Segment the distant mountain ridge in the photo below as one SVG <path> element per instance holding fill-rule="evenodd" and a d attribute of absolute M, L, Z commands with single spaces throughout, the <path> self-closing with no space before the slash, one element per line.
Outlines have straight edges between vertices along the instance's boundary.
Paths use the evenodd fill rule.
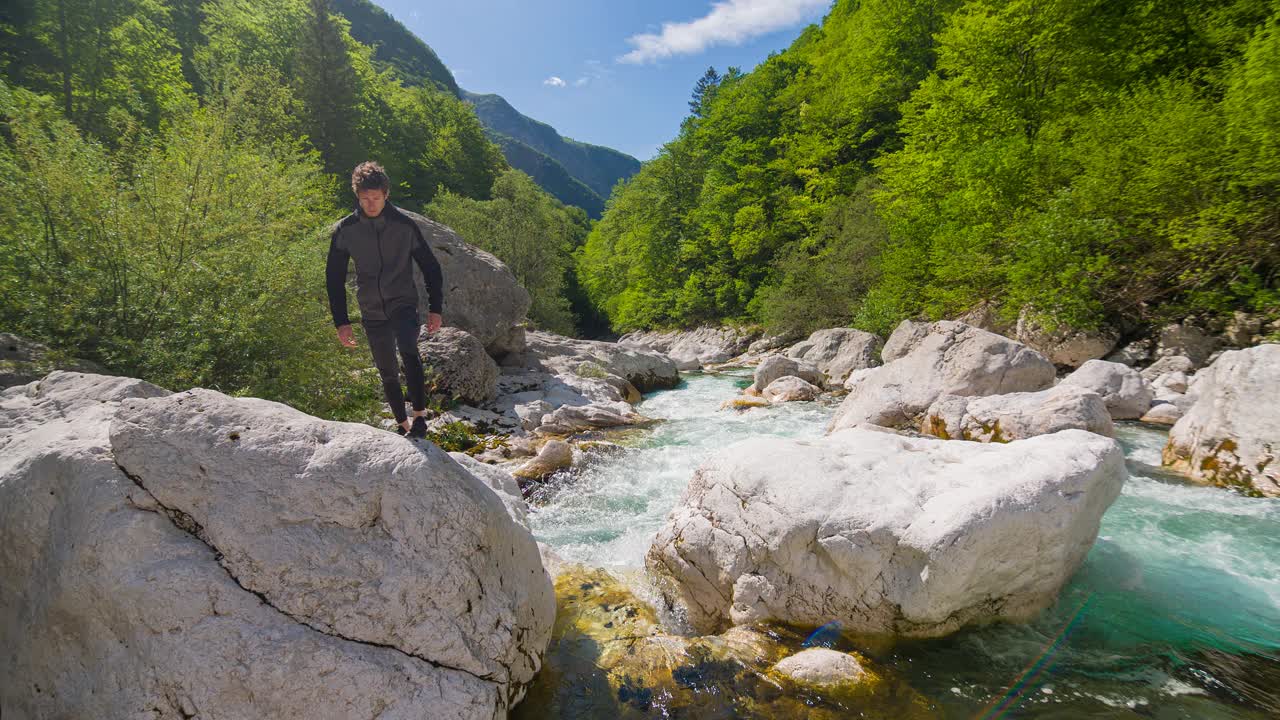
<path fill-rule="evenodd" d="M 350 33 L 353 38 L 374 48 L 374 60 L 382 66 L 392 68 L 406 85 L 436 87 L 472 104 L 480 121 L 511 166 L 530 175 L 539 186 L 565 204 L 581 207 L 593 218 L 600 218 L 614 184 L 639 172 L 641 164 L 637 159 L 613 149 L 579 142 L 562 136 L 551 126 L 523 115 L 499 95 L 471 93 L 461 89 L 450 71 L 429 46 L 383 9 L 368 0 L 331 0 L 333 8 L 350 22 Z"/>
<path fill-rule="evenodd" d="M 558 162 L 574 177 L 578 179 L 602 198 L 608 198 L 618 180 L 625 179 L 639 171 L 641 164 L 636 158 L 610 148 L 579 142 L 562 136 L 551 126 L 523 115 L 500 96 L 493 94 L 476 94 L 464 90 L 462 97 L 474 104 L 478 116 L 484 126 L 496 132 L 519 141 Z"/>

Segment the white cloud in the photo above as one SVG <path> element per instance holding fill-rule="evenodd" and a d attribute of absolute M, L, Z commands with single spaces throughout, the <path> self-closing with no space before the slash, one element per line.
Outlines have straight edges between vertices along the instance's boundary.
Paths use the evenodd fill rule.
<path fill-rule="evenodd" d="M 543 85 L 560 88 L 566 86 L 566 82 L 561 78 L 553 75 L 543 81 Z"/>
<path fill-rule="evenodd" d="M 641 64 L 679 55 L 698 53 L 712 46 L 726 44 L 740 44 L 758 36 L 815 19 L 830 6 L 831 0 L 722 0 L 714 3 L 710 12 L 701 18 L 686 22 L 663 22 L 660 33 L 641 33 L 626 39 L 635 49 L 618 58 L 619 62 Z"/>

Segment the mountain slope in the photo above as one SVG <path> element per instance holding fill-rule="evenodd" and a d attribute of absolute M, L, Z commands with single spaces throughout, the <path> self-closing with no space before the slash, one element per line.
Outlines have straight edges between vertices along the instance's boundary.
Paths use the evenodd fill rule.
<path fill-rule="evenodd" d="M 375 47 L 374 59 L 394 68 L 406 85 L 421 86 L 431 84 L 460 98 L 461 92 L 452 74 L 429 46 L 383 9 L 366 0 L 331 0 L 333 8 L 351 22 L 350 33 L 353 38 L 364 44 Z"/>
<path fill-rule="evenodd" d="M 579 142 L 561 136 L 553 127 L 523 115 L 499 95 L 470 93 L 464 90 L 462 97 L 473 104 L 482 123 L 491 130 L 521 142 L 561 164 L 572 176 L 578 179 L 602 198 L 608 198 L 617 180 L 626 179 L 640 170 L 640 162 L 634 158 L 614 149 Z"/>
<path fill-rule="evenodd" d="M 526 173 L 544 190 L 563 203 L 581 208 L 593 219 L 599 219 L 604 213 L 605 201 L 602 197 L 573 176 L 558 162 L 524 143 L 488 129 L 489 138 L 499 146 L 505 158 L 512 167 Z"/>

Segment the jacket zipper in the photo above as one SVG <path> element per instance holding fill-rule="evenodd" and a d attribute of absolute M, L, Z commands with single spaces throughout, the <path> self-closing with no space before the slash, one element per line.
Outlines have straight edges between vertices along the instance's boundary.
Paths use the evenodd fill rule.
<path fill-rule="evenodd" d="M 381 238 L 382 232 L 375 219 L 372 224 L 375 231 L 375 239 L 378 249 L 380 264 L 377 279 L 377 284 L 384 317 L 384 319 L 389 319 L 386 308 L 385 297 L 383 290 L 382 277 L 385 261 L 383 256 Z"/>

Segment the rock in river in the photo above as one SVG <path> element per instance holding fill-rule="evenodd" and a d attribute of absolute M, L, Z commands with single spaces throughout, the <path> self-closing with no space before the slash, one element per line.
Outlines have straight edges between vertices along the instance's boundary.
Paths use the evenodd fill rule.
<path fill-rule="evenodd" d="M 1115 440 L 1077 429 L 1000 445 L 906 437 L 855 427 L 816 440 L 754 439 L 735 444 L 714 455 L 698 469 L 681 501 L 654 539 L 645 561 L 671 603 L 685 609 L 694 628 L 705 633 L 731 625 L 773 620 L 801 626 L 818 626 L 836 619 L 851 633 L 923 637 L 946 635 L 969 623 L 1028 619 L 1052 602 L 1094 543 L 1103 512 L 1116 499 L 1127 476 L 1122 451 Z"/>

